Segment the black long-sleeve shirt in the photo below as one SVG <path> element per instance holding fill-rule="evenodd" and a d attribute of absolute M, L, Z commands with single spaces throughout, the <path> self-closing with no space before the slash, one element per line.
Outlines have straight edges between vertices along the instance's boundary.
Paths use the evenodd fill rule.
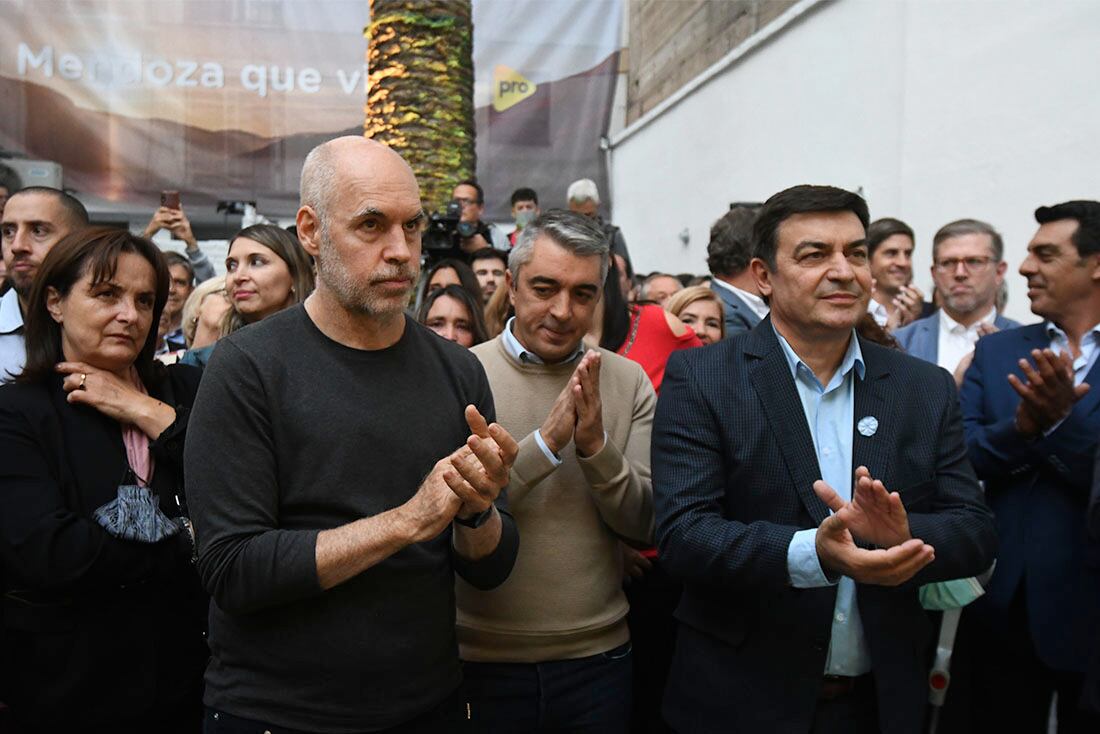
<path fill-rule="evenodd" d="M 473 563 L 454 553 L 450 528 L 432 541 L 411 545 L 338 587 L 322 592 L 317 579 L 315 552 L 317 533 L 399 506 L 411 498 L 436 462 L 461 445 L 469 434 L 462 411 L 471 402 L 491 421 L 494 414 L 492 396 L 481 366 L 470 353 L 408 320 L 403 337 L 390 348 L 373 351 L 350 349 L 325 337 L 299 306 L 222 339 L 211 358 L 195 405 L 186 453 L 188 492 L 200 550 L 199 572 L 213 599 L 209 636 L 213 658 L 207 673 L 206 704 L 232 714 L 294 729 L 335 733 L 390 728 L 430 709 L 455 689 L 461 679 L 455 637 L 454 572 L 481 588 L 491 588 L 505 579 L 514 561 L 518 542 L 513 521 L 505 512 L 501 543 L 490 556 Z"/>

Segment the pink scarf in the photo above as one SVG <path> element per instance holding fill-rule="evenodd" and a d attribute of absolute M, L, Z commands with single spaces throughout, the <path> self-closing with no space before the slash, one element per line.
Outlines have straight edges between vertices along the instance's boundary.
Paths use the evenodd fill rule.
<path fill-rule="evenodd" d="M 147 435 L 133 424 L 122 424 L 122 435 L 128 462 L 135 475 L 140 486 L 147 487 L 151 481 L 154 469 L 154 461 L 149 449 L 149 439 Z M 148 393 L 140 378 L 136 369 L 131 366 L 130 373 L 131 384 L 144 395 Z"/>

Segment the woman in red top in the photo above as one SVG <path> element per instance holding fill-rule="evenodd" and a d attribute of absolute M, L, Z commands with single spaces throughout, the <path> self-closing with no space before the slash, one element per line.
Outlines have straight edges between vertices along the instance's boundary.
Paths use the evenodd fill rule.
<path fill-rule="evenodd" d="M 604 286 L 604 292 L 601 300 L 602 314 L 597 314 L 589 337 L 603 348 L 613 351 L 640 364 L 652 382 L 655 391 L 659 394 L 666 364 L 673 351 L 703 345 L 694 331 L 657 304 L 628 304 L 619 284 L 619 273 L 616 258 L 612 258 Z"/>

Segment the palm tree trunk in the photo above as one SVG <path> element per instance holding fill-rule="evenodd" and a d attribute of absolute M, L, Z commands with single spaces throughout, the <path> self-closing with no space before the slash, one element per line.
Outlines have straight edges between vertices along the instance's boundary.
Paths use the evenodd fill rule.
<path fill-rule="evenodd" d="M 473 34 L 471 0 L 370 0 L 371 22 L 364 32 L 368 40 L 368 82 L 364 136 L 386 143 L 402 155 L 412 167 L 420 183 L 422 199 L 429 208 L 438 208 L 449 200 L 454 183 L 475 175 L 476 163 L 473 94 L 474 73 L 472 55 Z"/>

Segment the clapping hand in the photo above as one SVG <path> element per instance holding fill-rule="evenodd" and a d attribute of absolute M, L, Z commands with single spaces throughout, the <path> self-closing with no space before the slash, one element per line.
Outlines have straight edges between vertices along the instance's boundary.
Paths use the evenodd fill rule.
<path fill-rule="evenodd" d="M 872 479 L 868 470 L 861 466 L 856 471 L 853 498 L 850 502 L 843 501 L 828 484 L 821 480 L 814 483 L 814 491 L 834 513 L 819 525 L 816 540 L 817 553 L 824 569 L 850 577 L 861 583 L 894 586 L 905 582 L 934 560 L 934 547 L 911 537 L 906 511 L 897 492 L 889 493 L 881 481 Z M 855 543 L 855 538 L 881 547 L 873 550 L 861 549 Z"/>
<path fill-rule="evenodd" d="M 557 455 L 572 438 L 579 454 L 587 457 L 599 452 L 604 442 L 604 431 L 602 419 L 602 402 L 599 385 L 600 371 L 600 353 L 590 349 L 581 359 L 568 382 L 557 398 L 539 431 L 548 448 Z"/>
<path fill-rule="evenodd" d="M 1034 437 L 1050 429 L 1068 416 L 1074 404 L 1088 392 L 1089 386 L 1086 382 L 1075 386 L 1072 359 L 1067 350 L 1056 356 L 1051 349 L 1034 350 L 1030 353 L 1035 362 L 1034 368 L 1026 359 L 1019 360 L 1020 367 L 1027 379 L 1026 383 L 1014 375 L 1009 375 L 1008 380 L 1013 389 L 1020 395 L 1021 401 L 1017 409 L 1015 420 L 1017 430 L 1025 436 Z"/>
<path fill-rule="evenodd" d="M 888 318 L 887 328 L 891 330 L 904 326 L 919 318 L 923 307 L 923 293 L 915 286 L 910 284 L 901 287 L 897 295 L 893 300 L 894 310 Z"/>
<path fill-rule="evenodd" d="M 605 438 L 602 417 L 602 403 L 599 384 L 601 359 L 599 352 L 590 349 L 582 358 L 571 381 L 576 412 L 576 424 L 574 439 L 578 453 L 582 456 L 589 457 L 599 452 L 603 447 Z"/>
<path fill-rule="evenodd" d="M 814 490 L 830 509 L 839 516 L 855 537 L 867 543 L 883 547 L 893 547 L 911 539 L 907 515 L 899 494 L 888 492 L 881 481 L 871 478 L 869 470 L 863 466 L 856 468 L 852 501 L 846 502 L 822 479 L 814 483 Z"/>
<path fill-rule="evenodd" d="M 449 458 L 450 469 L 443 472 L 442 476 L 447 485 L 463 502 L 457 514 L 464 517 L 481 513 L 488 509 L 508 482 L 509 474 L 518 452 L 518 445 L 509 433 L 497 423 L 489 425 L 474 405 L 468 405 L 465 410 L 465 417 L 471 433 L 465 445 L 456 450 Z"/>

